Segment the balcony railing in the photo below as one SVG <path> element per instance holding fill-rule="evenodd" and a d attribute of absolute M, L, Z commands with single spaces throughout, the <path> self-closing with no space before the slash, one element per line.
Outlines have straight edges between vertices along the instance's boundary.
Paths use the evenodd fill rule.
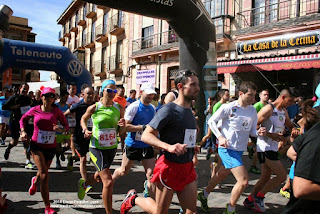
<path fill-rule="evenodd" d="M 158 34 L 154 34 L 154 35 L 148 37 L 144 37 L 136 40 L 133 40 L 132 44 L 133 52 L 138 51 L 142 49 L 152 48 L 155 47 L 172 43 L 174 43 L 178 42 L 178 37 L 174 31 L 172 30 L 164 32 Z"/>
<path fill-rule="evenodd" d="M 90 32 L 88 33 L 86 33 L 86 43 L 85 47 L 90 48 L 94 47 L 94 41 L 92 37 L 92 33 Z"/>
<path fill-rule="evenodd" d="M 77 25 L 76 20 L 76 16 L 73 16 L 71 20 L 71 26 L 70 31 L 75 32 L 77 31 Z"/>
<path fill-rule="evenodd" d="M 106 31 L 107 26 L 101 24 L 97 26 L 95 30 L 95 40 L 98 42 L 104 42 L 108 39 Z"/>
<path fill-rule="evenodd" d="M 58 38 L 59 41 L 63 42 L 65 40 L 63 36 L 63 31 L 59 31 Z"/>
<path fill-rule="evenodd" d="M 101 60 L 98 60 L 94 62 L 94 72 L 92 72 L 96 75 L 100 74 L 101 72 Z"/>
<path fill-rule="evenodd" d="M 86 23 L 86 18 L 83 12 L 83 10 L 80 10 L 78 14 L 78 19 L 77 24 L 80 26 L 84 26 Z"/>
<path fill-rule="evenodd" d="M 109 61 L 109 71 L 111 72 L 122 71 L 122 56 L 120 55 L 112 55 L 114 56 L 110 56 Z"/>
<path fill-rule="evenodd" d="M 115 35 L 117 35 L 123 32 L 124 32 L 124 24 L 125 26 L 124 20 L 124 16 L 122 12 L 121 15 L 117 14 L 112 16 L 110 19 L 108 29 L 110 33 L 110 34 Z"/>
<path fill-rule="evenodd" d="M 69 24 L 66 24 L 63 31 L 64 33 L 64 37 L 69 37 L 71 35 L 69 27 Z"/>
<path fill-rule="evenodd" d="M 92 3 L 87 3 L 86 17 L 89 18 L 94 18 L 96 15 L 96 5 Z"/>
<path fill-rule="evenodd" d="M 286 20 L 302 16 L 319 13 L 320 11 L 320 0 L 300 0 L 300 2 L 295 0 L 284 0 L 279 2 L 260 7 L 254 8 L 250 10 L 243 11 L 238 13 L 237 16 L 238 23 L 240 28 L 247 28 L 247 27 L 263 25 L 284 20 Z"/>

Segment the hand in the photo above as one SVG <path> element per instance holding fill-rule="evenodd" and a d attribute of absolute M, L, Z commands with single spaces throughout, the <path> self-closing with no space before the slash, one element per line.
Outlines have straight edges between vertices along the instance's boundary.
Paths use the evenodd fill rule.
<path fill-rule="evenodd" d="M 257 131 L 258 136 L 266 136 L 266 128 L 264 127 L 260 127 Z"/>
<path fill-rule="evenodd" d="M 22 141 L 26 141 L 27 139 L 27 133 L 23 130 L 22 132 L 21 130 L 20 136 Z"/>
<path fill-rule="evenodd" d="M 298 129 L 292 129 L 291 136 L 293 138 L 295 138 L 299 136 L 300 132 Z"/>
<path fill-rule="evenodd" d="M 272 140 L 277 141 L 285 141 L 285 139 L 282 134 L 274 133 L 267 133 L 267 136 L 271 138 Z"/>
<path fill-rule="evenodd" d="M 187 144 L 183 144 L 177 143 L 178 144 L 170 145 L 169 144 L 167 151 L 171 153 L 173 153 L 179 156 L 180 155 L 184 154 L 187 150 L 186 148 Z"/>
<path fill-rule="evenodd" d="M 222 136 L 221 135 L 218 139 L 219 143 L 219 146 L 224 148 L 228 148 L 230 145 L 226 138 L 225 138 Z"/>
<path fill-rule="evenodd" d="M 126 123 L 124 118 L 121 118 L 118 122 L 118 126 L 122 129 L 126 128 Z"/>
<path fill-rule="evenodd" d="M 195 146 L 194 150 L 196 151 L 194 152 L 198 154 L 201 153 L 201 146 L 197 146 L 199 145 Z"/>
<path fill-rule="evenodd" d="M 278 146 L 278 150 L 279 150 L 284 147 L 285 143 L 284 141 L 279 141 Z"/>
<path fill-rule="evenodd" d="M 101 178 L 98 172 L 96 171 L 94 175 L 94 178 L 98 184 L 99 183 L 101 182 Z"/>
<path fill-rule="evenodd" d="M 53 124 L 53 131 L 58 132 L 63 132 L 63 131 L 60 127 L 59 125 Z"/>
<path fill-rule="evenodd" d="M 86 139 L 90 139 L 92 135 L 92 131 L 89 131 L 87 128 L 84 133 L 84 138 Z"/>

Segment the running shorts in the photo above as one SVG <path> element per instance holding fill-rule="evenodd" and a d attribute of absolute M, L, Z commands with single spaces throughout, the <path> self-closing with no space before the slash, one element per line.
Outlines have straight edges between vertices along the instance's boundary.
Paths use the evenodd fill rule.
<path fill-rule="evenodd" d="M 183 191 L 185 187 L 185 186 L 194 181 L 197 179 L 197 175 L 194 168 L 193 162 L 183 163 L 176 163 L 166 160 L 164 155 L 162 155 L 157 161 L 153 172 L 153 176 L 151 180 L 152 183 L 161 183 L 167 188 L 176 191 Z"/>
<path fill-rule="evenodd" d="M 90 148 L 90 157 L 94 164 L 98 172 L 102 171 L 103 169 L 110 168 L 111 165 L 116 154 L 117 148 L 111 149 L 104 149 Z"/>
<path fill-rule="evenodd" d="M 71 137 L 70 133 L 68 134 L 56 134 L 56 142 L 59 143 L 64 143 L 64 140 L 69 140 Z"/>
<path fill-rule="evenodd" d="M 90 139 L 85 139 L 82 137 L 78 137 L 74 135 L 73 134 L 74 146 L 79 157 L 85 157 L 86 155 L 89 151 L 89 149 Z"/>
<path fill-rule="evenodd" d="M 54 157 L 56 153 L 56 148 L 51 148 L 47 149 L 39 147 L 36 142 L 32 141 L 30 143 L 30 149 L 32 153 L 37 152 L 42 152 L 45 158 L 45 160 L 52 160 Z"/>
<path fill-rule="evenodd" d="M 259 161 L 260 164 L 265 163 L 265 158 L 269 158 L 267 159 L 272 160 L 274 161 L 279 160 L 278 152 L 272 151 L 267 151 L 263 152 L 257 152 L 257 154 Z"/>
<path fill-rule="evenodd" d="M 218 148 L 218 153 L 222 161 L 223 166 L 227 169 L 230 169 L 243 165 L 242 159 L 243 151 L 236 151 L 228 149 L 221 147 Z"/>
<path fill-rule="evenodd" d="M 154 158 L 154 151 L 152 146 L 147 147 L 143 148 L 137 148 L 131 147 L 127 145 L 125 145 L 125 149 L 126 157 L 130 160 L 135 160 L 140 161 L 144 159 L 149 159 Z"/>

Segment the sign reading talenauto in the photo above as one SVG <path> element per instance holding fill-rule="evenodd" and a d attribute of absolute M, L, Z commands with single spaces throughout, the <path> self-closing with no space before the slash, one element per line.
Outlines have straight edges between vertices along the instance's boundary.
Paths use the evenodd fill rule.
<path fill-rule="evenodd" d="M 265 38 L 257 40 L 251 40 L 237 43 L 237 48 L 238 54 L 247 54 L 255 52 L 262 52 L 280 49 L 284 49 L 302 47 L 312 46 L 316 46 L 320 44 L 320 31 L 307 31 L 303 32 L 294 34 L 289 34 Z"/>

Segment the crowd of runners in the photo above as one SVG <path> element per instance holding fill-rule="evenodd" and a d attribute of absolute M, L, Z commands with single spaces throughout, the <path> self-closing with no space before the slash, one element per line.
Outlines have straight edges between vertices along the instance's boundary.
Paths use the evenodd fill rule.
<path fill-rule="evenodd" d="M 215 188 L 231 173 L 236 180 L 230 195 L 230 200 L 226 202 L 225 214 L 235 214 L 238 200 L 247 187 L 250 177 L 242 161 L 243 152 L 248 150 L 252 162 L 249 172 L 261 174 L 252 191 L 242 204 L 249 209 L 256 212 L 266 212 L 264 201 L 267 193 L 278 189 L 280 194 L 290 200 L 282 213 L 318 213 L 320 209 L 320 145 L 317 137 L 320 133 L 319 113 L 320 103 L 320 86 L 315 90 L 316 97 L 305 101 L 294 88 L 282 89 L 276 99 L 270 100 L 267 88 L 260 91 L 253 82 L 245 81 L 241 83 L 237 99 L 231 100 L 228 89 L 223 89 L 217 92 L 216 96 L 208 98 L 208 106 L 205 113 L 207 119 L 205 124 L 197 124 L 194 102 L 200 90 L 197 74 L 190 70 L 180 70 L 175 79 L 176 90 L 160 96 L 160 90 L 148 83 L 143 83 L 140 87 L 140 91 L 131 90 L 128 98 L 124 97 L 125 89 L 117 86 L 113 80 L 105 80 L 102 85 L 100 94 L 90 87 L 83 88 L 79 96 L 76 95 L 77 89 L 75 85 L 69 85 L 67 90 L 57 94 L 51 87 L 43 87 L 33 93 L 28 93 L 29 88 L 28 84 L 22 84 L 18 91 L 14 92 L 7 88 L 2 91 L 3 95 L 0 99 L 0 144 L 5 145 L 5 138 L 9 135 L 12 139 L 5 149 L 4 156 L 5 160 L 9 159 L 12 148 L 22 141 L 25 149 L 26 163 L 24 168 L 31 169 L 36 168 L 37 172 L 31 180 L 29 194 L 34 195 L 39 187 L 45 206 L 45 214 L 56 213 L 50 206 L 48 172 L 54 156 L 56 160 L 55 168 L 61 169 L 61 161 L 68 160 L 67 169 L 72 172 L 74 161 L 80 161 L 80 178 L 78 182 L 78 198 L 82 201 L 95 183 L 102 182 L 102 199 L 106 213 L 112 214 L 112 197 L 114 184 L 119 177 L 127 175 L 134 164 L 140 161 L 145 170 L 146 181 L 141 184 L 144 188 L 143 197 L 138 197 L 136 189 L 129 190 L 122 203 L 120 213 L 128 213 L 132 207 L 138 206 L 147 213 L 168 213 L 174 192 L 176 193 L 181 206 L 180 213 L 197 213 L 197 199 L 201 204 L 201 209 L 205 212 L 209 212 L 208 197 L 214 197 Z M 207 150 L 207 161 L 214 153 L 214 161 L 209 163 L 207 169 L 212 171 L 208 184 L 196 182 L 198 177 L 194 167 L 198 164 L 197 155 L 204 146 Z M 279 159 L 280 155 L 287 155 L 293 162 L 289 175 Z M 118 151 L 122 156 L 121 166 L 113 171 L 110 167 Z M 88 155 L 96 170 L 95 174 L 87 174 Z M 199 125 L 205 125 L 206 135 L 198 143 Z M 0 213 L 6 205 L 0 193 Z M 64 154 L 71 149 L 71 155 Z M 260 100 L 256 103 L 257 92 Z"/>

